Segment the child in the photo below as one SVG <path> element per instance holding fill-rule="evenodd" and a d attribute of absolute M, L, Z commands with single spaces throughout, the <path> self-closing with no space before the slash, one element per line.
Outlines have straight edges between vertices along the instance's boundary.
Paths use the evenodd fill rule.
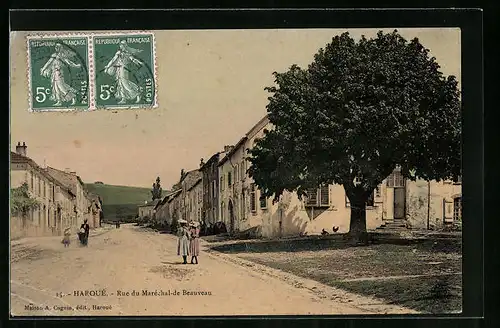
<path fill-rule="evenodd" d="M 64 247 L 69 247 L 70 241 L 70 228 L 66 228 L 64 231 L 64 237 L 62 243 L 63 241 Z"/>

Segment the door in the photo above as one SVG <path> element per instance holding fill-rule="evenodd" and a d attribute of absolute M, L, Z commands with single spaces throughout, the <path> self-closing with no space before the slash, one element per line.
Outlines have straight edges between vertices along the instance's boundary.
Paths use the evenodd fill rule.
<path fill-rule="evenodd" d="M 230 199 L 228 206 L 229 214 L 229 232 L 232 233 L 234 232 L 234 226 L 235 222 L 234 211 L 233 203 Z"/>
<path fill-rule="evenodd" d="M 394 189 L 394 219 L 404 219 L 405 215 L 405 188 L 403 187 L 397 187 L 395 188 Z"/>
<path fill-rule="evenodd" d="M 278 236 L 281 237 L 283 236 L 283 210 L 281 207 L 278 211 L 279 225 Z"/>

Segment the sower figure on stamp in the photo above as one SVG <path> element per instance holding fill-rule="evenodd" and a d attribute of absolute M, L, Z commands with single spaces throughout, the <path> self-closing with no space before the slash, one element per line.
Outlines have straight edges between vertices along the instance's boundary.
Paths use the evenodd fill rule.
<path fill-rule="evenodd" d="M 177 255 L 179 255 L 183 257 L 183 264 L 187 264 L 187 257 L 189 254 L 189 232 L 187 228 L 187 221 L 186 221 L 182 219 L 180 220 L 179 221 L 180 227 L 178 230 L 178 236 Z"/>
<path fill-rule="evenodd" d="M 199 222 L 196 222 L 196 221 L 191 223 L 190 228 L 190 235 L 189 252 L 191 256 L 191 264 L 198 264 L 199 248 L 199 237 L 200 231 L 199 226 L 200 226 Z"/>
<path fill-rule="evenodd" d="M 115 97 L 119 100 L 117 104 L 124 104 L 128 101 L 135 100 L 136 103 L 139 103 L 141 99 L 140 93 L 141 91 L 138 85 L 130 80 L 129 75 L 129 65 L 133 63 L 138 65 L 142 65 L 142 61 L 133 56 L 143 50 L 131 48 L 127 44 L 123 39 L 120 43 L 119 48 L 113 57 L 104 68 L 105 73 L 115 78 L 116 82 L 116 88 Z"/>
<path fill-rule="evenodd" d="M 71 105 L 75 105 L 76 101 L 77 90 L 76 90 L 68 84 L 65 81 L 63 70 L 65 64 L 66 65 L 75 68 L 79 68 L 81 65 L 70 60 L 77 54 L 69 49 L 64 48 L 62 44 L 58 43 L 55 46 L 55 51 L 51 56 L 51 57 L 40 70 L 40 74 L 43 76 L 51 79 L 51 94 L 50 99 L 55 101 L 55 106 L 60 106 L 63 102 L 67 102 L 71 101 Z"/>

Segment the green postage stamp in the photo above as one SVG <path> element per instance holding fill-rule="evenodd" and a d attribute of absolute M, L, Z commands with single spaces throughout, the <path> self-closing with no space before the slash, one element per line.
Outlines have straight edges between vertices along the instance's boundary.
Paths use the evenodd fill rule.
<path fill-rule="evenodd" d="M 89 40 L 87 36 L 50 36 L 28 36 L 28 68 L 30 111 L 59 111 L 80 109 L 89 110 L 89 80 L 88 61 Z"/>
<path fill-rule="evenodd" d="M 131 33 L 95 35 L 92 39 L 94 66 L 93 75 L 94 106 L 98 109 L 115 108 L 149 108 L 156 107 L 157 94 L 155 72 L 155 56 L 154 35 L 150 33 L 145 33 L 129 32 Z"/>
<path fill-rule="evenodd" d="M 47 34 L 28 36 L 28 68 L 30 111 L 64 111 L 106 109 L 151 108 L 157 107 L 156 63 L 154 34 L 150 32 L 129 31 L 102 34 L 92 32 L 69 34 Z"/>

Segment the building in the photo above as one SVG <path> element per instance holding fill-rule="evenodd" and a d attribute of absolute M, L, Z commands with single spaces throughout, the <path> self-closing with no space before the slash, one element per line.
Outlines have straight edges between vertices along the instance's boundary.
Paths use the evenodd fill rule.
<path fill-rule="evenodd" d="M 233 146 L 225 146 L 223 152 L 218 152 L 211 156 L 209 160 L 199 166 L 202 173 L 203 192 L 202 211 L 202 220 L 204 220 L 207 225 L 214 224 L 220 220 L 220 207 L 219 192 L 220 188 L 219 165 L 220 160 L 221 160 Z"/>
<path fill-rule="evenodd" d="M 143 220 L 148 222 L 152 222 L 155 213 L 154 210 L 156 206 L 161 200 L 157 199 L 153 201 L 147 201 L 143 204 L 138 206 L 138 216 L 141 221 Z"/>
<path fill-rule="evenodd" d="M 37 200 L 40 204 L 39 208 L 31 210 L 26 217 L 19 217 L 11 216 L 11 223 L 10 230 L 12 238 L 17 238 L 31 236 L 55 236 L 62 235 L 64 229 L 69 227 L 76 232 L 78 225 L 74 208 L 76 201 L 76 194 L 64 184 L 57 180 L 45 169 L 36 164 L 32 159 L 27 156 L 27 145 L 18 143 L 16 147 L 16 152 L 11 152 L 10 157 L 10 188 L 17 188 L 24 184 L 28 186 L 28 193 Z"/>
<path fill-rule="evenodd" d="M 247 150 L 252 148 L 256 140 L 264 135 L 264 129 L 273 129 L 266 115 L 219 161 L 219 212 L 220 220 L 225 222 L 230 232 L 240 232 L 254 229 L 257 235 L 268 237 L 303 234 L 319 234 L 323 229 L 330 233 L 334 231 L 344 233 L 349 231 L 350 215 L 350 204 L 342 185 L 328 184 L 307 191 L 307 197 L 299 199 L 296 193 L 285 192 L 275 204 L 271 199 L 263 197 L 257 187 L 247 173 L 250 162 L 246 161 Z M 461 220 L 461 182 L 455 183 L 449 181 L 429 182 L 418 180 L 414 182 L 404 179 L 398 167 L 376 189 L 367 202 L 366 207 L 367 230 L 388 226 L 401 226 L 419 229 L 438 228 Z"/>
<path fill-rule="evenodd" d="M 186 192 L 187 203 L 186 220 L 189 222 L 195 221 L 202 222 L 203 197 L 203 191 L 202 174 L 198 174 L 196 178 L 192 180 L 191 185 L 188 185 Z"/>
<path fill-rule="evenodd" d="M 61 170 L 47 166 L 46 171 L 52 176 L 70 189 L 76 196 L 75 210 L 76 216 L 75 218 L 78 224 L 79 222 L 81 225 L 86 218 L 90 223 L 91 211 L 91 202 L 89 199 L 87 191 L 83 182 L 79 176 L 73 171 L 69 169 Z"/>
<path fill-rule="evenodd" d="M 155 213 L 156 223 L 162 226 L 166 226 L 171 224 L 173 216 L 172 213 L 173 208 L 171 208 L 173 204 L 172 200 L 181 193 L 181 189 L 169 193 L 157 204 L 155 208 L 156 212 Z"/>
<path fill-rule="evenodd" d="M 182 190 L 180 195 L 181 199 L 181 217 L 178 219 L 183 219 L 189 222 L 192 216 L 193 203 L 191 201 L 194 196 L 190 189 L 197 183 L 202 179 L 202 172 L 197 169 L 186 172 L 180 180 L 181 191 Z"/>

